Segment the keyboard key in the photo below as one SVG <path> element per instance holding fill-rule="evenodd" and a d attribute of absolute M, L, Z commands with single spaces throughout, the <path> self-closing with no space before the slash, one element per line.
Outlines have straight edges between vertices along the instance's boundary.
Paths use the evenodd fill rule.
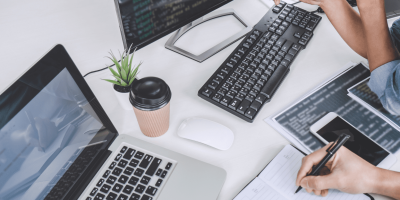
<path fill-rule="evenodd" d="M 225 91 L 228 90 L 229 90 L 231 86 L 232 85 L 228 83 L 224 83 L 222 86 L 222 88 L 226 89 L 226 90 L 224 91 L 220 91 L 218 92 L 222 95 L 226 95 L 224 94 L 228 91 Z"/>
<path fill-rule="evenodd" d="M 283 61 L 282 59 L 281 65 L 286 66 L 284 67 L 289 67 L 290 63 L 289 61 L 284 59 Z"/>
<path fill-rule="evenodd" d="M 158 187 L 162 184 L 163 180 L 164 179 L 158 179 L 158 180 L 155 185 L 157 187 Z"/>
<path fill-rule="evenodd" d="M 129 180 L 129 182 L 128 183 L 134 186 L 138 183 L 139 179 L 135 177 L 132 176 Z"/>
<path fill-rule="evenodd" d="M 316 24 L 315 22 L 309 22 L 306 27 L 306 30 L 310 31 L 314 31 L 313 30 Z"/>
<path fill-rule="evenodd" d="M 117 167 L 113 170 L 112 174 L 116 176 L 119 176 L 121 174 L 122 170 L 122 169 Z"/>
<path fill-rule="evenodd" d="M 212 90 L 211 90 L 207 88 L 203 89 L 203 90 L 202 94 L 208 97 L 210 97 L 211 93 L 212 95 Z"/>
<path fill-rule="evenodd" d="M 93 196 L 97 193 L 98 189 L 99 188 L 93 188 L 93 189 L 90 193 L 90 194 L 88 195 Z"/>
<path fill-rule="evenodd" d="M 122 154 L 118 154 L 115 158 L 115 161 L 119 161 L 119 160 L 122 156 Z"/>
<path fill-rule="evenodd" d="M 248 49 L 243 47 L 242 47 L 238 49 L 238 51 L 244 54 Z"/>
<path fill-rule="evenodd" d="M 143 195 L 141 199 L 142 200 L 153 200 L 153 198 L 149 196 L 145 195 Z"/>
<path fill-rule="evenodd" d="M 95 196 L 94 200 L 104 200 L 105 199 L 105 195 L 104 195 L 100 193 L 99 193 Z"/>
<path fill-rule="evenodd" d="M 255 100 L 261 103 L 262 105 L 264 103 L 267 98 L 265 95 L 261 94 L 259 94 L 256 98 Z"/>
<path fill-rule="evenodd" d="M 117 183 L 117 185 L 116 183 L 112 189 L 114 191 L 118 193 L 122 190 L 123 186 Z"/>
<path fill-rule="evenodd" d="M 250 90 L 250 95 L 255 96 L 259 95 L 258 94 L 258 90 L 257 90 L 253 88 L 253 89 Z M 254 101 L 254 98 L 253 99 Z"/>
<path fill-rule="evenodd" d="M 121 160 L 118 164 L 119 167 L 124 168 L 125 168 L 128 163 L 129 162 L 125 160 Z"/>
<path fill-rule="evenodd" d="M 139 167 L 144 168 L 146 169 L 152 160 L 153 158 L 153 156 L 147 155 L 146 153 L 146 155 L 142 161 L 139 165 Z"/>
<path fill-rule="evenodd" d="M 116 177 L 112 176 L 110 176 L 107 180 L 106 182 L 110 184 L 114 184 L 117 179 Z"/>
<path fill-rule="evenodd" d="M 146 176 L 143 176 L 140 182 L 141 183 L 146 185 L 150 182 L 151 178 Z"/>
<path fill-rule="evenodd" d="M 251 101 L 249 102 L 253 102 L 255 98 L 253 95 L 249 94 L 246 96 L 246 100 Z"/>
<path fill-rule="evenodd" d="M 135 150 L 131 148 L 130 147 L 126 153 L 125 153 L 123 158 L 129 160 L 131 159 L 135 152 Z"/>
<path fill-rule="evenodd" d="M 156 176 L 160 176 L 163 170 L 162 169 L 158 169 L 156 173 Z"/>
<path fill-rule="evenodd" d="M 136 187 L 135 192 L 142 194 L 144 191 L 146 187 L 147 186 L 144 186 L 140 184 Z"/>
<path fill-rule="evenodd" d="M 130 178 L 124 175 L 121 175 L 118 180 L 118 182 L 123 183 L 121 184 L 125 184 L 128 180 Z"/>
<path fill-rule="evenodd" d="M 133 193 L 129 200 L 140 200 L 140 195 Z"/>
<path fill-rule="evenodd" d="M 145 193 L 150 195 L 153 196 L 155 195 L 158 189 L 154 187 L 150 186 L 149 186 L 145 192 Z"/>
<path fill-rule="evenodd" d="M 232 97 L 228 97 L 226 96 L 225 98 L 224 96 L 220 102 L 222 105 L 227 106 L 228 106 L 228 105 L 232 99 Z"/>
<path fill-rule="evenodd" d="M 280 9 L 278 7 L 274 7 L 273 10 L 273 12 L 278 13 L 280 12 Z"/>
<path fill-rule="evenodd" d="M 107 194 L 110 190 L 111 188 L 111 186 L 106 184 L 105 184 L 101 187 L 100 191 Z"/>
<path fill-rule="evenodd" d="M 230 67 L 234 67 L 234 64 L 235 66 L 237 62 L 234 61 L 234 60 L 229 60 L 226 65 Z"/>
<path fill-rule="evenodd" d="M 229 73 L 231 70 L 231 68 L 229 67 L 223 67 L 221 70 L 226 73 Z"/>
<path fill-rule="evenodd" d="M 125 194 L 120 194 L 117 200 L 128 200 L 128 196 L 124 195 Z"/>
<path fill-rule="evenodd" d="M 226 73 L 221 71 L 222 72 L 220 72 L 216 75 L 220 77 L 223 79 L 225 78 L 227 74 Z"/>
<path fill-rule="evenodd" d="M 235 97 L 237 93 L 233 91 L 229 91 L 226 96 L 232 98 L 234 98 Z"/>
<path fill-rule="evenodd" d="M 312 32 L 308 31 L 307 31 L 303 34 L 310 37 L 314 34 Z"/>
<path fill-rule="evenodd" d="M 112 169 L 116 166 L 116 162 L 112 162 L 109 167 L 109 169 Z"/>
<path fill-rule="evenodd" d="M 299 42 L 299 44 L 304 45 L 308 44 L 307 43 L 307 40 L 303 39 L 300 39 Z"/>
<path fill-rule="evenodd" d="M 104 179 L 100 179 L 96 185 L 97 187 L 101 187 L 102 183 L 103 184 L 105 180 Z"/>
<path fill-rule="evenodd" d="M 253 103 L 249 106 L 256 111 L 258 111 L 261 107 L 262 104 L 261 103 L 257 101 L 253 101 Z"/>
<path fill-rule="evenodd" d="M 290 63 L 293 59 L 293 55 L 288 54 L 283 58 L 289 61 Z"/>
<path fill-rule="evenodd" d="M 296 31 L 294 35 L 294 37 L 299 38 L 301 38 L 302 34 L 300 31 Z"/>
<path fill-rule="evenodd" d="M 210 82 L 208 85 L 208 87 L 212 89 L 217 89 L 215 88 L 219 85 L 215 82 Z"/>
<path fill-rule="evenodd" d="M 250 108 L 246 111 L 245 116 L 251 119 L 253 119 L 255 117 L 256 111 L 254 109 Z"/>
<path fill-rule="evenodd" d="M 283 35 L 284 33 L 284 31 L 280 29 L 276 30 L 276 33 L 279 35 Z"/>
<path fill-rule="evenodd" d="M 292 48 L 292 49 L 289 50 L 288 54 L 294 56 L 298 53 L 297 52 L 296 50 Z"/>
<path fill-rule="evenodd" d="M 242 114 L 246 113 L 245 112 L 248 108 L 250 106 L 251 102 L 247 100 L 243 100 L 243 101 L 238 108 L 237 111 L 238 112 Z"/>
<path fill-rule="evenodd" d="M 282 46 L 281 50 L 285 52 L 289 52 L 288 51 L 291 47 L 293 43 L 289 41 L 288 41 Z"/>
<path fill-rule="evenodd" d="M 129 175 L 129 176 L 133 173 L 134 169 L 130 167 L 128 167 L 124 170 L 124 174 Z"/>
<path fill-rule="evenodd" d="M 105 178 L 109 177 L 107 176 L 112 172 L 110 170 L 106 170 L 102 177 Z"/>
<path fill-rule="evenodd" d="M 218 101 L 216 102 L 220 102 L 220 101 L 222 97 L 223 96 L 219 94 L 215 94 L 213 98 L 213 100 Z"/>
<path fill-rule="evenodd" d="M 146 175 L 153 176 L 159 166 L 162 161 L 162 160 L 158 158 L 154 158 L 153 162 L 151 163 L 149 167 L 145 173 Z"/>
<path fill-rule="evenodd" d="M 238 94 L 234 97 L 240 101 L 242 101 L 245 97 L 245 95 L 241 93 Z M 232 102 L 231 101 L 231 103 L 232 103 Z"/>
<path fill-rule="evenodd" d="M 139 168 L 137 168 L 134 173 L 135 176 L 140 177 L 143 175 L 144 172 L 145 171 Z"/>
<path fill-rule="evenodd" d="M 129 195 L 130 193 L 131 195 L 131 191 L 132 192 L 134 188 L 132 186 L 128 185 L 126 185 L 123 190 L 123 192 Z"/>
<path fill-rule="evenodd" d="M 299 44 L 294 43 L 292 46 L 292 50 L 293 49 L 297 51 L 299 51 L 301 47 Z"/>
<path fill-rule="evenodd" d="M 139 160 L 134 159 L 133 158 L 129 164 L 130 166 L 135 167 L 139 164 Z"/>
<path fill-rule="evenodd" d="M 116 194 L 112 192 L 111 192 L 107 195 L 106 200 L 115 200 L 117 198 L 117 194 Z"/>
<path fill-rule="evenodd" d="M 86 200 L 94 200 L 90 197 L 87 197 Z"/>

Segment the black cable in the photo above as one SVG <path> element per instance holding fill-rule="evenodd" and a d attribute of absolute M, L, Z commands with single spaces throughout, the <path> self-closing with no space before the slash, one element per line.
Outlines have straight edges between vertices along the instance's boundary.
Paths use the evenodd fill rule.
<path fill-rule="evenodd" d="M 92 71 L 84 75 L 83 77 L 85 77 L 93 73 L 99 72 L 107 69 L 110 67 L 115 66 L 115 64 L 112 65 L 98 70 Z"/>

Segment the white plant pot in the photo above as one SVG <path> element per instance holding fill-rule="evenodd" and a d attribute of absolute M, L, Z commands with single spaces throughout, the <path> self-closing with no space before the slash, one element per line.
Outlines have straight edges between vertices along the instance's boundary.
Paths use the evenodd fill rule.
<path fill-rule="evenodd" d="M 114 89 L 114 85 L 112 85 L 112 89 L 114 92 L 119 102 L 119 103 L 124 110 L 133 110 L 133 108 L 130 102 L 129 101 L 129 93 L 130 92 L 124 93 L 119 92 Z"/>

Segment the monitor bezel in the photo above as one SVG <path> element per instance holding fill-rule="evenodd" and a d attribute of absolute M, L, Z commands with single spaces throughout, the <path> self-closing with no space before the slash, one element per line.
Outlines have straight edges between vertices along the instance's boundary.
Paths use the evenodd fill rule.
<path fill-rule="evenodd" d="M 141 49 L 167 35 L 194 21 L 207 14 L 233 1 L 234 0 L 225 0 L 215 5 L 210 7 L 199 13 L 188 18 L 180 23 L 177 24 L 173 26 L 169 29 L 162 32 L 137 45 L 132 46 L 131 49 L 130 53 L 133 53 L 133 51 Z M 118 19 L 120 30 L 121 35 L 122 37 L 124 48 L 127 49 L 129 48 L 129 45 L 126 39 L 125 34 L 123 27 L 121 13 L 119 7 L 119 5 L 118 0 L 114 0 L 115 8 Z"/>

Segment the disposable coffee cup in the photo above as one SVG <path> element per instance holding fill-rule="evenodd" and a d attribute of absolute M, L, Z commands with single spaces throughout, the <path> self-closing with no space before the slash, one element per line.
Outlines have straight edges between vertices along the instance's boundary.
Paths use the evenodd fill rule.
<path fill-rule="evenodd" d="M 171 91 L 168 85 L 162 79 L 155 77 L 147 77 L 138 80 L 132 84 L 129 99 L 133 107 L 138 123 L 143 134 L 149 137 L 158 137 L 166 133 L 169 128 L 170 110 Z"/>

